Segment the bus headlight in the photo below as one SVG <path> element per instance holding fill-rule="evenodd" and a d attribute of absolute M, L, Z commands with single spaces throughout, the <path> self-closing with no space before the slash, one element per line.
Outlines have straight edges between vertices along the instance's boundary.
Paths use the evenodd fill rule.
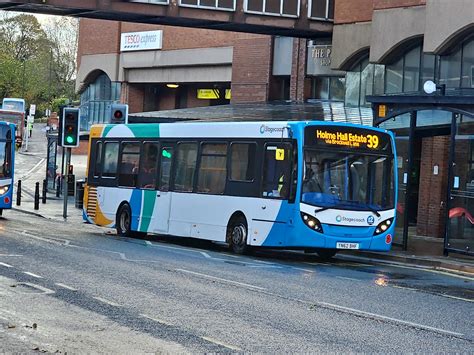
<path fill-rule="evenodd" d="M 318 219 L 303 212 L 301 212 L 301 216 L 305 224 L 312 229 L 318 232 L 322 233 L 323 231 L 320 221 Z"/>
<path fill-rule="evenodd" d="M 5 186 L 0 186 L 0 195 L 4 195 L 9 190 L 10 186 L 11 185 L 3 185 Z"/>
<path fill-rule="evenodd" d="M 378 235 L 382 233 L 383 233 L 389 229 L 393 222 L 394 217 L 389 219 L 385 220 L 377 225 L 376 229 L 375 230 L 374 235 Z"/>

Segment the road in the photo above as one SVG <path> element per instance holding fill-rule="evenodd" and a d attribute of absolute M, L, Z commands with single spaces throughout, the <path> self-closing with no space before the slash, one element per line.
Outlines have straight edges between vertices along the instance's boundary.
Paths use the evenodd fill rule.
<path fill-rule="evenodd" d="M 474 338 L 474 287 L 472 278 L 397 265 L 377 265 L 355 261 L 343 256 L 329 263 L 310 255 L 289 252 L 261 251 L 249 256 L 237 256 L 229 253 L 220 245 L 153 237 L 143 240 L 119 238 L 110 230 L 80 223 L 53 221 L 9 210 L 0 223 L 0 351 L 7 352 L 130 352 L 294 352 L 445 352 L 472 353 Z"/>

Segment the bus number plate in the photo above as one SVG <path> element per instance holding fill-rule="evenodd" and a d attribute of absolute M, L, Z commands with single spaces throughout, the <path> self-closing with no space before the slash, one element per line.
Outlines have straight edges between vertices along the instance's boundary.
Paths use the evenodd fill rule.
<path fill-rule="evenodd" d="M 359 243 L 349 243 L 337 242 L 336 247 L 338 249 L 359 249 Z"/>

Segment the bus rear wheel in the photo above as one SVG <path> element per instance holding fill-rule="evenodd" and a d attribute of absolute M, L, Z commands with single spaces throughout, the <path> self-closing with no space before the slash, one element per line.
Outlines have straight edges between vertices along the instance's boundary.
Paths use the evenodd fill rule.
<path fill-rule="evenodd" d="M 248 234 L 248 229 L 246 221 L 244 217 L 240 216 L 231 221 L 228 228 L 228 239 L 230 248 L 234 253 L 239 254 L 245 254 L 248 250 L 247 240 Z"/>
<path fill-rule="evenodd" d="M 117 235 L 123 237 L 130 237 L 132 236 L 131 227 L 131 211 L 129 205 L 125 203 L 119 209 L 117 213 L 116 220 L 116 225 Z"/>
<path fill-rule="evenodd" d="M 320 258 L 324 260 L 329 260 L 335 256 L 337 252 L 337 250 L 335 249 L 319 249 L 316 251 L 319 257 Z"/>

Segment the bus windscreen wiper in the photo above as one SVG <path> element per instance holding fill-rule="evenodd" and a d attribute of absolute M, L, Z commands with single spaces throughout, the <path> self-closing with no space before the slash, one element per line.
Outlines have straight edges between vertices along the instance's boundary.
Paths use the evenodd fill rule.
<path fill-rule="evenodd" d="M 315 214 L 329 209 L 332 207 L 321 207 L 320 209 L 316 209 L 314 213 L 315 213 Z"/>
<path fill-rule="evenodd" d="M 376 215 L 378 217 L 380 217 L 381 216 L 379 212 L 374 208 L 367 204 L 362 207 L 366 208 Z M 361 203 L 360 201 L 352 200 L 344 200 L 341 202 L 346 203 L 344 202 L 349 202 L 354 204 L 355 203 L 360 205 Z"/>

